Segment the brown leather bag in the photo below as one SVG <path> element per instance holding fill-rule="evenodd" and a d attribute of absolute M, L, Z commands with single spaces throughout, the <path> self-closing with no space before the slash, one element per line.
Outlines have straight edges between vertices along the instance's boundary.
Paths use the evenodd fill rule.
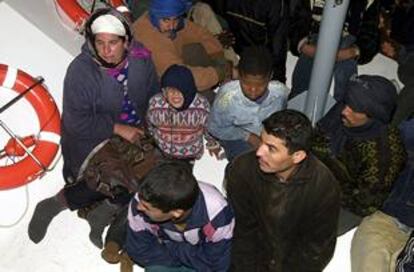
<path fill-rule="evenodd" d="M 149 171 L 156 165 L 160 158 L 159 152 L 156 148 L 154 140 L 149 136 L 145 136 L 136 143 L 133 144 L 118 136 L 113 137 L 99 144 L 88 156 L 81 168 L 78 180 L 86 182 L 89 188 L 100 192 L 110 197 L 114 197 L 126 189 L 130 192 L 136 192 L 142 180 Z"/>

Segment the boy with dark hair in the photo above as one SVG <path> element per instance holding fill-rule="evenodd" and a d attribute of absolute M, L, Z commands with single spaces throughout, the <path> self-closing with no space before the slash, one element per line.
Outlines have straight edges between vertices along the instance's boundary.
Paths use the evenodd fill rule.
<path fill-rule="evenodd" d="M 148 174 L 140 187 L 140 189 L 131 202 L 128 214 L 128 225 L 126 245 L 126 251 L 134 262 L 144 267 L 146 271 L 228 271 L 230 256 L 230 247 L 234 223 L 233 212 L 226 200 L 217 189 L 210 185 L 202 182 L 197 182 L 188 167 L 182 162 L 174 161 L 159 165 Z"/>
<path fill-rule="evenodd" d="M 260 142 L 259 137 L 262 127 L 261 122 L 273 112 L 285 108 L 288 90 L 285 85 L 277 81 L 271 81 L 272 75 L 272 63 L 269 51 L 264 47 L 249 47 L 244 50 L 241 56 L 238 68 L 240 79 L 228 82 L 220 88 L 211 110 L 208 127 L 210 134 L 217 138 L 224 149 L 226 153 L 226 157 L 230 161 L 238 155 L 247 151 L 257 148 Z"/>
<path fill-rule="evenodd" d="M 234 237 L 232 246 L 231 271 L 322 271 L 332 257 L 336 241 L 336 230 L 339 211 L 339 187 L 335 178 L 328 168 L 309 152 L 311 142 L 312 130 L 311 124 L 307 117 L 301 113 L 293 110 L 284 110 L 274 113 L 263 122 L 264 128 L 261 134 L 261 142 L 257 151 L 248 153 L 238 157 L 229 166 L 226 177 L 227 182 L 226 187 L 229 200 L 234 209 L 237 222 L 234 232 Z"/>
<path fill-rule="evenodd" d="M 240 56 L 240 61 L 238 67 L 240 73 L 257 75 L 261 75 L 271 77 L 272 71 L 272 61 L 270 52 L 264 47 L 252 46 L 253 47 L 248 47 L 244 50 Z"/>
<path fill-rule="evenodd" d="M 140 187 L 138 195 L 140 201 L 138 210 L 143 210 L 148 211 L 150 206 L 157 209 L 166 214 L 170 212 L 173 213 L 172 218 L 176 219 L 181 217 L 184 212 L 188 214 L 193 206 L 200 192 L 195 177 L 188 172 L 186 168 L 179 168 L 183 165 L 180 163 L 168 163 L 160 165 L 159 171 L 152 172 L 145 180 Z M 153 222 L 163 222 L 164 220 L 147 212 L 146 214 Z"/>

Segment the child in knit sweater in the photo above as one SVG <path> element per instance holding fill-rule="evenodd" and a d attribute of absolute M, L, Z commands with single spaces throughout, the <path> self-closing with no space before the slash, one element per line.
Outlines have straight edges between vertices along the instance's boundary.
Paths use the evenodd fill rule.
<path fill-rule="evenodd" d="M 153 136 L 159 148 L 165 157 L 171 159 L 178 159 L 187 161 L 193 164 L 195 160 L 200 159 L 204 152 L 203 135 L 206 140 L 206 146 L 210 154 L 217 158 L 221 148 L 218 142 L 211 136 L 207 133 L 207 123 L 210 110 L 210 106 L 206 98 L 197 93 L 193 76 L 190 70 L 184 66 L 176 65 L 172 65 L 166 70 L 161 79 L 161 84 L 162 92 L 157 94 L 150 99 L 149 106 L 147 113 L 147 122 L 149 131 Z"/>

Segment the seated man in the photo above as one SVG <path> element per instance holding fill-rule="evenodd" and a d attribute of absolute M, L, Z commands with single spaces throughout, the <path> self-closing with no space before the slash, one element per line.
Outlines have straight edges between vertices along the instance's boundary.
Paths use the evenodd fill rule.
<path fill-rule="evenodd" d="M 342 192 L 342 211 L 339 222 L 338 235 L 342 234 L 359 224 L 362 217 L 371 214 L 381 207 L 388 195 L 405 162 L 405 152 L 398 129 L 389 125 L 396 101 L 396 90 L 394 85 L 388 80 L 380 76 L 362 75 L 349 80 L 343 101 L 336 104 L 319 122 L 313 148 L 315 153 L 332 171 L 340 182 Z"/>
<path fill-rule="evenodd" d="M 231 251 L 231 271 L 261 272 L 274 271 L 322 271 L 329 262 L 334 252 L 336 240 L 336 229 L 340 205 L 339 190 L 338 182 L 328 168 L 310 153 L 312 129 L 309 119 L 301 113 L 293 110 L 283 110 L 274 113 L 263 121 L 264 128 L 261 134 L 261 143 L 259 149 L 255 152 L 250 152 L 238 157 L 229 166 L 226 177 L 227 184 L 226 188 L 230 202 L 234 208 L 236 221 L 233 243 Z"/>
<path fill-rule="evenodd" d="M 227 62 L 224 58 L 223 48 L 218 40 L 210 33 L 205 29 L 190 21 L 185 18 L 185 14 L 188 10 L 190 1 L 178 0 L 152 0 L 150 5 L 149 12 L 144 14 L 136 20 L 133 26 L 134 36 L 142 42 L 152 52 L 152 56 L 159 76 L 161 77 L 168 67 L 174 64 L 186 65 L 190 69 L 193 74 L 198 91 L 207 91 L 232 75 L 232 65 Z"/>
<path fill-rule="evenodd" d="M 396 259 L 401 250 L 404 246 L 414 228 L 414 133 L 414 118 L 410 118 L 402 123 L 400 127 L 401 132 L 407 152 L 407 161 L 403 170 L 395 182 L 391 192 L 381 209 L 373 214 L 364 218 L 361 224 L 356 231 L 352 241 L 351 254 L 351 259 L 352 271 L 358 272 L 369 271 L 395 271 Z M 407 267 L 413 267 L 412 248 L 411 244 L 411 249 L 407 249 L 405 253 L 406 257 L 401 259 L 398 270 L 396 271 L 414 271 L 414 270 L 407 270 Z M 414 108 L 411 108 L 411 112 L 414 112 Z"/>
<path fill-rule="evenodd" d="M 218 190 L 211 185 L 197 181 L 183 162 L 174 161 L 167 163 L 161 164 L 153 169 L 146 177 L 140 187 L 139 191 L 131 202 L 128 215 L 128 225 L 126 245 L 126 251 L 133 261 L 141 266 L 145 267 L 145 271 L 228 271 L 230 258 L 230 246 L 235 222 L 232 210 L 225 199 Z"/>
<path fill-rule="evenodd" d="M 224 17 L 227 21 L 230 29 L 234 34 L 235 38 L 235 42 L 234 49 L 239 55 L 243 52 L 244 48 L 255 45 L 258 46 L 265 46 L 271 54 L 272 64 L 273 68 L 272 79 L 285 83 L 286 79 L 287 43 L 287 35 L 289 32 L 289 7 L 292 1 L 278 0 L 228 0 L 222 1 Z"/>
<path fill-rule="evenodd" d="M 234 44 L 234 36 L 227 29 L 223 29 L 222 23 L 224 25 L 223 19 L 219 17 L 206 1 L 193 0 L 191 8 L 187 11 L 187 19 L 202 27 L 206 29 L 216 37 L 219 39 L 224 48 L 224 55 L 226 59 L 231 61 L 233 65 L 237 65 L 238 61 L 238 57 L 231 46 Z M 129 0 L 129 6 L 131 10 L 134 21 L 145 13 L 149 8 L 151 0 Z"/>
<path fill-rule="evenodd" d="M 272 113 L 285 108 L 286 104 L 288 90 L 285 85 L 277 81 L 271 81 L 272 75 L 272 59 L 268 50 L 264 47 L 247 47 L 242 53 L 238 67 L 240 80 L 235 80 L 227 83 L 220 88 L 213 105 L 210 115 L 208 129 L 211 134 L 218 139 L 225 151 L 227 159 L 230 161 L 238 155 L 246 151 L 257 148 L 260 143 L 259 136 L 262 130 L 262 126 L 261 122 Z"/>
<path fill-rule="evenodd" d="M 384 16 L 382 27 L 381 53 L 388 57 L 397 61 L 398 65 L 398 71 L 397 69 L 398 78 L 404 86 L 399 93 L 397 101 L 397 106 L 395 114 L 393 116 L 392 124 L 398 126 L 403 121 L 408 118 L 410 114 L 413 114 L 414 104 L 414 78 L 412 75 L 412 71 L 414 71 L 414 0 L 406 0 L 402 1 L 396 0 L 392 0 L 389 12 L 384 12 L 382 15 Z"/>
<path fill-rule="evenodd" d="M 194 161 L 201 158 L 204 152 L 203 135 L 206 139 L 206 146 L 212 156 L 213 153 L 217 158 L 220 148 L 220 144 L 207 132 L 207 123 L 210 110 L 210 105 L 205 97 L 198 94 L 191 71 L 184 66 L 176 65 L 172 65 L 162 76 L 161 81 L 162 93 L 157 94 L 150 99 L 147 115 L 147 121 L 148 127 L 164 157 L 171 159 L 177 159 L 186 161 L 192 165 Z"/>
<path fill-rule="evenodd" d="M 342 100 L 346 90 L 346 86 L 350 77 L 358 73 L 357 65 L 369 63 L 379 51 L 379 37 L 380 33 L 378 27 L 379 22 L 380 0 L 350 0 L 342 32 L 342 36 L 336 58 L 333 74 L 335 80 L 334 91 L 334 98 L 338 101 Z M 290 30 L 290 49 L 294 55 L 299 56 L 292 75 L 292 90 L 288 98 L 292 98 L 309 89 L 312 67 L 316 51 L 318 35 L 322 19 L 323 12 L 326 2 L 325 0 L 303 0 L 293 7 Z"/>
<path fill-rule="evenodd" d="M 54 196 L 39 202 L 31 219 L 28 230 L 30 239 L 37 244 L 43 239 L 50 223 L 55 216 L 65 209 L 77 210 L 101 202 L 98 208 L 88 214 L 87 220 L 91 226 L 90 238 L 96 246 L 102 247 L 101 233 L 119 207 L 128 204 L 131 196 L 128 189 L 123 186 L 110 186 L 120 170 L 115 166 L 115 162 L 106 163 L 109 167 L 106 172 L 112 172 L 113 176 L 102 182 L 99 187 L 113 189 L 103 193 L 90 186 L 91 177 L 85 178 L 89 173 L 84 171 L 88 161 L 106 142 L 114 146 L 119 156 L 128 157 L 130 161 L 135 161 L 136 155 L 130 147 L 143 135 L 142 126 L 150 97 L 159 91 L 159 82 L 148 50 L 132 38 L 128 22 L 122 14 L 112 9 L 100 9 L 93 14 L 85 25 L 85 42 L 80 53 L 69 66 L 65 77 L 63 94 L 62 133 L 63 175 L 67 185 Z M 130 182 L 130 178 L 117 178 L 118 181 Z M 92 175 L 95 179 L 100 179 L 99 175 Z M 118 157 L 117 164 L 123 166 Z"/>

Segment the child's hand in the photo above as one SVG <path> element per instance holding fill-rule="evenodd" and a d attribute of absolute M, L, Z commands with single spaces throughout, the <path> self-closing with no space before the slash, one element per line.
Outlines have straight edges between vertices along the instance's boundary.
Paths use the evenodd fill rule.
<path fill-rule="evenodd" d="M 211 156 L 215 155 L 214 156 L 217 160 L 221 160 L 222 159 L 220 155 L 221 148 L 219 145 L 218 147 L 210 149 L 208 149 L 209 155 Z"/>

